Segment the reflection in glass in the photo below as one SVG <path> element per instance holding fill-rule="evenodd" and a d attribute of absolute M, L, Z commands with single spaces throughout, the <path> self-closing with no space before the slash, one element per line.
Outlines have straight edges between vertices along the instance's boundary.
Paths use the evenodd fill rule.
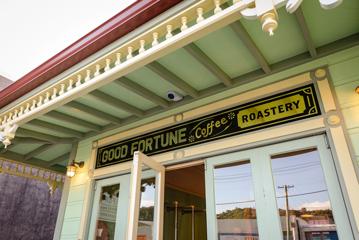
<path fill-rule="evenodd" d="M 106 186 L 102 187 L 101 192 L 100 204 L 99 210 L 95 235 L 95 240 L 114 240 L 115 229 L 117 209 L 119 193 L 120 188 L 120 184 L 113 184 L 115 185 Z"/>
<path fill-rule="evenodd" d="M 152 240 L 153 228 L 154 213 L 155 191 L 155 178 L 152 178 L 148 179 L 143 179 L 141 182 L 141 192 L 140 203 L 139 218 L 137 235 L 137 239 L 140 240 Z"/>
<path fill-rule="evenodd" d="M 259 239 L 258 234 L 254 196 L 254 190 L 252 180 L 251 168 L 249 161 L 244 161 L 239 163 L 217 167 L 214 170 L 215 192 L 215 198 L 218 230 L 219 240 L 240 239 L 248 239 L 255 240 Z"/>
<path fill-rule="evenodd" d="M 283 234 L 283 239 L 297 239 L 314 240 L 319 239 L 334 240 L 338 239 L 337 233 L 327 189 L 321 165 L 318 151 L 315 149 L 311 149 L 272 156 L 272 168 L 275 186 L 276 186 L 276 194 Z"/>

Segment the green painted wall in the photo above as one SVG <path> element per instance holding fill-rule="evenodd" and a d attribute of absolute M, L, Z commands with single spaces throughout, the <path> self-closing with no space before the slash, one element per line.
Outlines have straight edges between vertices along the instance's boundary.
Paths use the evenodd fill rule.
<path fill-rule="evenodd" d="M 339 104 L 344 116 L 348 134 L 353 150 L 353 156 L 359 164 L 359 95 L 354 93 L 355 87 L 359 85 L 359 45 L 350 49 L 301 65 L 295 67 L 246 84 L 212 96 L 205 98 L 193 103 L 178 108 L 140 121 L 97 136 L 80 142 L 76 159 L 79 161 L 83 161 L 87 162 L 90 158 L 92 145 L 92 141 L 135 127 L 154 121 L 158 119 L 191 109 L 231 96 L 275 82 L 320 66 L 328 65 L 329 67 Z M 77 240 L 81 220 L 82 208 L 84 200 L 87 177 L 87 169 L 81 174 L 77 175 L 72 181 L 65 215 L 61 237 L 62 240 Z"/>
<path fill-rule="evenodd" d="M 359 56 L 356 56 L 345 61 L 342 61 L 335 64 L 330 65 L 329 68 L 332 79 L 332 83 L 334 86 L 337 98 L 339 104 L 344 117 L 344 121 L 346 126 L 348 135 L 351 140 L 352 145 L 354 154 L 357 162 L 359 165 L 359 94 L 355 93 L 356 86 L 359 86 Z"/>
<path fill-rule="evenodd" d="M 61 240 L 78 240 L 78 234 L 80 226 L 82 210 L 83 205 L 86 192 L 87 173 L 83 172 L 76 177 L 77 178 L 72 180 L 66 208 L 64 218 L 63 226 L 61 234 Z M 79 161 L 87 161 L 90 157 L 92 145 L 91 141 L 86 140 L 80 143 L 78 147 L 76 158 Z"/>

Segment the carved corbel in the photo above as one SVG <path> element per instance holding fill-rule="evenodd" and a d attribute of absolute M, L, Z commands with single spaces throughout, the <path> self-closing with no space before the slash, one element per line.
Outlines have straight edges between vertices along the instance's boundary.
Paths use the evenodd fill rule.
<path fill-rule="evenodd" d="M 274 30 L 278 27 L 278 18 L 276 10 L 277 9 L 285 5 L 287 13 L 293 13 L 299 8 L 303 1 L 304 0 L 243 0 L 244 3 L 250 7 L 245 9 L 240 12 L 243 17 L 250 20 L 259 19 L 261 20 L 262 26 L 263 31 L 267 32 L 271 35 L 273 35 Z M 340 5 L 343 0 L 319 0 L 321 7 L 326 10 L 334 8 Z"/>
<path fill-rule="evenodd" d="M 18 125 L 16 124 L 11 124 L 13 125 L 7 124 L 0 132 L 0 140 L 4 145 L 5 149 L 11 144 L 11 140 L 15 138 L 15 134 L 17 129 L 18 129 Z"/>

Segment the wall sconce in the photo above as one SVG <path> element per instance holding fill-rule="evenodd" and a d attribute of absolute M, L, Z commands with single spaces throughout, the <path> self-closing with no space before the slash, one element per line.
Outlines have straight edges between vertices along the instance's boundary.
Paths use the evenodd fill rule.
<path fill-rule="evenodd" d="M 67 167 L 67 171 L 66 175 L 71 178 L 74 176 L 75 176 L 77 168 L 82 168 L 84 165 L 84 161 L 78 162 L 72 161 Z"/>
<path fill-rule="evenodd" d="M 357 86 L 355 90 L 356 93 L 359 94 L 359 86 Z"/>

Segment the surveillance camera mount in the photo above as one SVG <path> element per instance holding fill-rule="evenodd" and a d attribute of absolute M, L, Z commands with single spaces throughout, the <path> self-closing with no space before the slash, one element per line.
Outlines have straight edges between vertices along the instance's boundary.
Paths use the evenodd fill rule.
<path fill-rule="evenodd" d="M 170 89 L 167 93 L 167 97 L 170 101 L 174 101 L 175 102 L 179 101 L 183 99 L 183 95 L 175 91 L 171 90 Z"/>

